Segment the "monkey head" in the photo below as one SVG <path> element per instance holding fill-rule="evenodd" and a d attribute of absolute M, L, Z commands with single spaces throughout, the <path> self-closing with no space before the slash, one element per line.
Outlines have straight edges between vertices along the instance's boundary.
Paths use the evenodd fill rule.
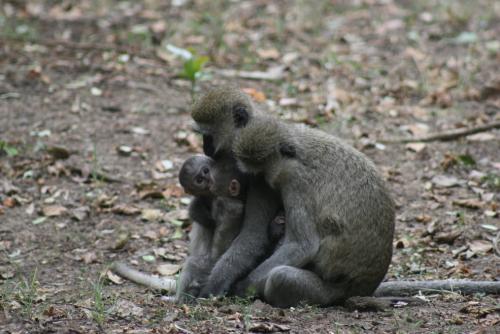
<path fill-rule="evenodd" d="M 215 184 L 212 171 L 214 163 L 212 158 L 202 155 L 196 155 L 189 158 L 183 164 L 179 173 L 179 181 L 186 193 L 196 196 L 206 196 L 211 195 L 213 186 Z"/>
<path fill-rule="evenodd" d="M 266 174 L 278 172 L 280 159 L 287 158 L 295 158 L 296 154 L 296 145 L 294 145 L 293 137 L 288 134 L 287 127 L 279 121 L 273 118 L 260 116 L 256 118 L 246 127 L 240 131 L 235 141 L 233 148 L 240 169 L 246 172 L 255 173 L 266 172 Z"/>
<path fill-rule="evenodd" d="M 195 122 L 195 130 L 199 132 L 203 135 L 204 149 L 205 154 L 212 157 L 219 151 L 230 152 L 236 132 L 245 127 L 253 116 L 254 110 L 251 102 L 248 96 L 234 87 L 225 86 L 213 89 L 200 98 L 194 105 L 192 111 L 192 117 Z"/>

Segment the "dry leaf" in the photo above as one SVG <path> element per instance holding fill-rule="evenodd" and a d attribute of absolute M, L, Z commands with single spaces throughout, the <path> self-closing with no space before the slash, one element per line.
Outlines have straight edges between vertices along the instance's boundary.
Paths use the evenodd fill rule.
<path fill-rule="evenodd" d="M 81 256 L 81 260 L 86 264 L 89 264 L 97 262 L 97 256 L 95 252 L 88 252 Z"/>
<path fill-rule="evenodd" d="M 438 187 L 445 188 L 452 187 L 460 185 L 460 180 L 453 176 L 443 175 L 437 175 L 432 178 L 432 183 Z"/>
<path fill-rule="evenodd" d="M 165 276 L 172 276 L 179 272 L 181 266 L 176 264 L 162 264 L 157 266 L 156 270 L 160 275 Z"/>
<path fill-rule="evenodd" d="M 266 98 L 265 94 L 261 91 L 257 90 L 253 88 L 245 88 L 241 89 L 247 94 L 254 100 L 257 102 L 261 103 L 266 101 L 267 98 Z"/>
<path fill-rule="evenodd" d="M 16 206 L 17 202 L 13 197 L 8 197 L 4 199 L 2 203 L 5 207 L 10 208 L 14 208 L 12 207 Z"/>
<path fill-rule="evenodd" d="M 274 48 L 269 48 L 271 49 L 259 49 L 256 51 L 259 57 L 265 60 L 272 59 L 270 60 L 277 59 L 278 59 L 280 55 L 278 50 Z"/>
<path fill-rule="evenodd" d="M 146 231 L 143 235 L 144 237 L 148 239 L 153 240 L 153 241 L 158 239 L 158 235 L 155 231 L 151 230 Z"/>
<path fill-rule="evenodd" d="M 456 205 L 463 207 L 465 207 L 471 209 L 479 209 L 483 207 L 484 205 L 484 203 L 476 199 L 470 198 L 472 199 L 465 199 L 453 200 L 453 204 Z"/>
<path fill-rule="evenodd" d="M 62 216 L 60 215 L 66 214 L 68 210 L 63 206 L 57 205 L 49 205 L 51 206 L 47 206 L 43 207 L 42 211 L 44 216 L 49 217 Z"/>
<path fill-rule="evenodd" d="M 475 240 L 468 243 L 469 249 L 476 254 L 483 254 L 487 253 L 493 249 L 493 245 L 490 241 L 482 240 Z"/>
<path fill-rule="evenodd" d="M 425 149 L 427 145 L 425 143 L 421 143 L 417 142 L 418 143 L 409 143 L 404 146 L 409 150 L 417 153 L 420 152 Z"/>
<path fill-rule="evenodd" d="M 108 270 L 106 274 L 107 278 L 112 282 L 118 285 L 119 285 L 123 284 L 124 280 L 119 276 L 115 274 L 110 270 Z"/>
<path fill-rule="evenodd" d="M 134 206 L 123 204 L 119 204 L 114 206 L 113 207 L 110 211 L 116 214 L 127 215 L 129 216 L 132 215 L 136 215 L 140 213 L 141 213 L 141 209 L 138 208 Z"/>
<path fill-rule="evenodd" d="M 127 300 L 120 300 L 113 305 L 109 311 L 112 314 L 116 314 L 122 317 L 126 318 L 130 318 L 131 316 L 138 317 L 142 317 L 144 312 L 142 308 L 131 302 Z"/>
<path fill-rule="evenodd" d="M 177 198 L 181 197 L 185 195 L 184 189 L 182 187 L 172 184 L 170 185 L 168 185 L 166 189 L 163 192 L 163 196 L 167 199 L 171 197 L 175 197 Z"/>
<path fill-rule="evenodd" d="M 154 222 L 159 221 L 163 218 L 163 214 L 161 210 L 157 209 L 143 209 L 141 213 L 141 219 L 144 220 L 151 222 Z"/>

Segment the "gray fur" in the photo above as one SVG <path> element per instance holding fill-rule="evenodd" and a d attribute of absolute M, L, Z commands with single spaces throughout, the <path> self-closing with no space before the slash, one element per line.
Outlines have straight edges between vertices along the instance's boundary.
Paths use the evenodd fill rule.
<path fill-rule="evenodd" d="M 229 292 L 232 286 L 240 279 L 246 276 L 266 255 L 272 246 L 268 234 L 268 227 L 280 208 L 280 200 L 261 176 L 248 176 L 248 186 L 245 213 L 240 233 L 228 249 L 216 263 L 200 296 L 223 295 Z M 204 138 L 204 151 L 217 161 L 234 158 L 232 151 L 232 145 L 238 133 L 244 125 L 238 125 L 235 119 L 236 112 L 245 109 L 249 124 L 251 123 L 255 113 L 249 98 L 244 93 L 232 87 L 223 87 L 212 90 L 198 100 L 193 107 L 192 116 L 196 124 L 198 131 L 202 133 Z M 235 161 L 231 166 L 236 167 Z"/>
<path fill-rule="evenodd" d="M 235 165 L 233 161 L 221 160 L 215 163 L 209 157 L 197 156 L 187 159 L 181 169 L 180 178 L 181 183 L 188 192 L 195 193 L 200 192 L 193 180 L 202 166 L 211 166 L 207 177 L 213 180 L 213 186 L 210 187 L 211 195 L 205 196 L 195 196 L 189 207 L 189 215 L 193 221 L 192 230 L 190 234 L 190 254 L 185 263 L 179 281 L 177 289 L 176 299 L 182 302 L 198 296 L 208 277 L 216 261 L 228 248 L 238 234 L 240 230 L 244 209 L 244 197 L 239 195 L 235 198 L 228 197 L 228 188 L 231 180 L 235 180 L 242 184 L 242 174 L 230 165 Z"/>
<path fill-rule="evenodd" d="M 372 162 L 362 154 L 333 136 L 308 128 L 287 124 L 271 118 L 258 117 L 241 131 L 234 145 L 235 156 L 245 170 L 255 173 L 264 172 L 266 182 L 281 194 L 286 215 L 286 226 L 284 243 L 249 275 L 241 285 L 254 287 L 261 296 L 274 305 L 285 307 L 296 305 L 301 302 L 323 305 L 340 303 L 351 296 L 363 296 L 372 294 L 383 278 L 391 261 L 395 211 L 393 202 L 383 181 Z"/>

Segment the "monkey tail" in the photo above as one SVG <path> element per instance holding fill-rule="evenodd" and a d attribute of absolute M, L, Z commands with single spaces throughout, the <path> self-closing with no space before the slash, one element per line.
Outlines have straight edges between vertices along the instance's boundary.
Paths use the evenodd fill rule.
<path fill-rule="evenodd" d="M 168 292 L 176 292 L 176 280 L 169 278 L 162 278 L 153 276 L 131 268 L 124 263 L 120 262 L 116 262 L 111 265 L 110 269 L 118 275 L 135 283 L 152 288 L 158 290 L 164 290 Z"/>

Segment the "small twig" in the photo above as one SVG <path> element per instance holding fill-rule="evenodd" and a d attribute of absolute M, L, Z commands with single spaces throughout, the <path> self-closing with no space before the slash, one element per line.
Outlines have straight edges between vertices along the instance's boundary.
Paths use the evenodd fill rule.
<path fill-rule="evenodd" d="M 194 334 L 193 332 L 181 327 L 176 324 L 174 324 L 175 328 L 180 331 L 186 334 Z"/>
<path fill-rule="evenodd" d="M 466 136 L 495 129 L 500 128 L 500 121 L 495 122 L 475 127 L 452 130 L 440 133 L 433 134 L 426 136 L 410 138 L 404 138 L 382 139 L 377 142 L 384 143 L 403 143 L 422 142 L 443 141 L 447 141 L 457 139 Z"/>
<path fill-rule="evenodd" d="M 108 45 L 100 43 L 80 42 L 76 42 L 63 40 L 47 39 L 21 38 L 9 37 L 3 36 L 0 40 L 5 39 L 12 40 L 20 42 L 27 42 L 35 44 L 44 45 L 50 47 L 56 47 L 61 46 L 65 48 L 72 49 L 86 50 L 93 51 L 114 51 L 120 53 L 126 53 L 135 56 L 146 58 L 153 58 L 158 59 L 164 62 L 161 58 L 158 58 L 153 50 L 150 52 L 145 52 L 137 50 L 128 46 L 112 45 Z"/>
<path fill-rule="evenodd" d="M 498 257 L 500 257 L 500 232 L 498 232 L 496 236 L 493 238 L 493 242 L 495 250 L 495 255 Z"/>

